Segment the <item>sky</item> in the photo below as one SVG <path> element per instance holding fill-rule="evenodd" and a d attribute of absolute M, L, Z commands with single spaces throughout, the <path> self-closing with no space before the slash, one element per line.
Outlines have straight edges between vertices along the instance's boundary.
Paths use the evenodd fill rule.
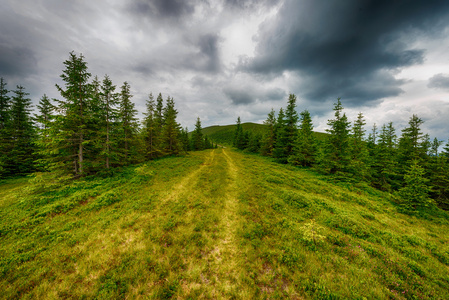
<path fill-rule="evenodd" d="M 138 0 L 131 1 L 105 0 L 88 1 L 80 0 L 0 0 L 0 75 L 12 90 L 18 85 L 24 86 L 35 104 L 45 94 L 52 98 L 61 98 L 54 84 L 63 85 L 60 76 L 71 51 L 84 56 L 90 72 L 101 79 L 107 74 L 118 88 L 126 81 L 130 83 L 134 102 L 141 118 L 150 92 L 174 98 L 180 124 L 192 130 L 198 116 L 204 126 L 234 124 L 240 115 L 242 122 L 262 123 L 272 108 L 277 112 L 286 105 L 289 93 L 297 95 L 298 113 L 306 109 L 311 113 L 316 131 L 326 131 L 328 120 L 333 118 L 333 105 L 339 96 L 349 120 L 354 121 L 360 111 L 365 116 L 367 133 L 375 122 L 378 127 L 392 121 L 399 136 L 412 115 L 417 114 L 424 122 L 422 131 L 447 142 L 449 135 L 449 1 L 361 0 Z"/>

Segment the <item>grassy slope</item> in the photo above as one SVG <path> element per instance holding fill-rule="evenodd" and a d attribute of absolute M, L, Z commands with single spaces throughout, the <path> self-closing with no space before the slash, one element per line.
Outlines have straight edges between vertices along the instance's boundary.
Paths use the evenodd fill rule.
<path fill-rule="evenodd" d="M 265 158 L 242 154 L 225 148 L 189 154 L 186 158 L 168 158 L 129 168 L 112 178 L 80 181 L 50 193 L 39 193 L 40 183 L 28 184 L 22 179 L 3 182 L 0 187 L 0 288 L 3 298 L 95 298 L 102 299 L 125 298 L 169 298 L 188 299 L 313 298 L 319 299 L 358 298 L 449 298 L 449 227 L 446 213 L 436 217 L 431 221 L 399 214 L 387 195 L 374 190 L 370 193 L 331 184 L 308 172 L 272 163 Z"/>
<path fill-rule="evenodd" d="M 207 127 L 202 130 L 203 134 L 207 135 L 214 141 L 220 144 L 232 145 L 236 125 L 224 125 L 220 126 L 218 125 Z M 254 133 L 258 133 L 263 134 L 266 132 L 266 125 L 253 123 L 242 123 L 242 127 L 244 131 L 250 131 Z M 326 135 L 325 133 L 315 132 L 315 135 L 318 140 L 323 140 Z"/>

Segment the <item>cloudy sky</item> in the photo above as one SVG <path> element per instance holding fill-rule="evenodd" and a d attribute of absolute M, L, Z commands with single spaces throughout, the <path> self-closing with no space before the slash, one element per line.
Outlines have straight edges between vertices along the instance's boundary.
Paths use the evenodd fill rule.
<path fill-rule="evenodd" d="M 192 129 L 197 115 L 201 118 L 203 126 L 233 124 L 239 115 L 243 122 L 263 122 L 270 110 L 285 107 L 289 92 L 297 94 L 299 111 L 307 109 L 311 112 L 316 131 L 325 131 L 327 120 L 333 116 L 333 104 L 339 96 L 351 121 L 361 112 L 366 116 L 368 130 L 376 122 L 379 126 L 393 120 L 399 134 L 412 115 L 416 114 L 425 121 L 424 131 L 445 141 L 449 138 L 449 1 L 329 0 L 138 0 L 131 1 L 109 0 L 88 1 L 80 0 L 0 0 L 0 76 L 6 80 L 9 89 L 14 89 L 17 84 L 25 86 L 35 104 L 44 93 L 53 98 L 60 98 L 54 83 L 61 84 L 60 76 L 71 51 L 83 54 L 91 73 L 102 78 L 107 73 L 118 87 L 126 80 L 131 84 L 133 99 L 139 111 L 143 113 L 149 92 L 174 97 L 181 124 Z"/>

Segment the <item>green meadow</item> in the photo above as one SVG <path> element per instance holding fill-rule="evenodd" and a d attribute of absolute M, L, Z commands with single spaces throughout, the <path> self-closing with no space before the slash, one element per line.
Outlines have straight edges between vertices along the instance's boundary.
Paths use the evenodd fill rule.
<path fill-rule="evenodd" d="M 410 215 L 402 213 L 395 196 L 363 185 L 344 185 L 306 170 L 274 163 L 270 159 L 223 148 L 189 153 L 182 157 L 169 157 L 125 168 L 109 177 L 87 177 L 74 181 L 67 181 L 44 174 L 38 174 L 25 178 L 2 180 L 0 186 L 0 298 L 5 299 L 412 299 L 449 299 L 449 219 L 447 213 L 436 209 L 427 215 Z"/>

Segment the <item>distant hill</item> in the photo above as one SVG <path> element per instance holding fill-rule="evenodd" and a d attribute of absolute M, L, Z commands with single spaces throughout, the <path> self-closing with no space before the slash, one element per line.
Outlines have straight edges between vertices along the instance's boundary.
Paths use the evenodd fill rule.
<path fill-rule="evenodd" d="M 202 129 L 203 134 L 207 135 L 210 138 L 215 142 L 221 144 L 231 145 L 233 142 L 234 134 L 236 127 L 236 123 L 231 125 L 215 125 L 207 127 Z M 254 133 L 259 133 L 263 134 L 267 131 L 267 126 L 263 124 L 260 124 L 248 122 L 246 123 L 242 123 L 243 131 L 250 131 Z M 315 132 L 316 138 L 319 140 L 323 140 L 327 134 L 319 132 Z"/>

